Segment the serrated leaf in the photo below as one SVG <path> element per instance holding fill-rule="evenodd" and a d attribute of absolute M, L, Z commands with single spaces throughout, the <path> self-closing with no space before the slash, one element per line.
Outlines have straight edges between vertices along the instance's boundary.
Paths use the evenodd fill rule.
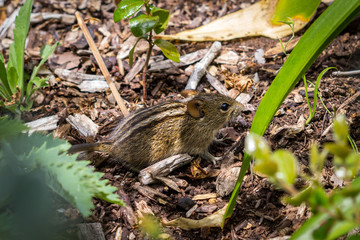
<path fill-rule="evenodd" d="M 166 57 L 171 60 L 175 62 L 180 62 L 180 55 L 175 46 L 169 42 L 165 40 L 160 39 L 156 39 L 154 42 L 154 44 L 158 46 Z"/>
<path fill-rule="evenodd" d="M 11 119 L 8 117 L 0 117 L 0 139 L 9 140 L 9 138 L 13 137 L 17 135 L 23 131 L 28 129 L 28 127 L 18 120 Z"/>
<path fill-rule="evenodd" d="M 71 145 L 64 140 L 54 139 L 51 135 L 45 136 L 39 133 L 35 133 L 30 136 L 26 134 L 21 134 L 10 140 L 12 141 L 2 141 L 0 148 L 1 159 L 5 159 L 8 163 L 12 163 L 19 173 L 23 175 L 39 169 L 44 172 L 46 177 L 43 181 L 53 190 L 76 207 L 84 216 L 88 216 L 93 206 L 92 197 L 96 196 L 116 204 L 124 204 L 114 192 L 116 188 L 109 185 L 107 180 L 101 180 L 103 173 L 95 172 L 93 168 L 88 167 L 90 161 L 76 161 L 77 155 L 66 156 L 66 151 Z M 0 130 L 5 125 L 1 125 Z"/>
<path fill-rule="evenodd" d="M 113 17 L 113 18 L 115 22 L 119 22 L 121 20 L 129 17 L 138 11 L 142 7 L 144 3 L 143 0 L 123 0 L 118 4 L 118 8 L 115 11 Z"/>
<path fill-rule="evenodd" d="M 129 24 L 131 31 L 135 37 L 140 37 L 147 33 L 151 31 L 158 22 L 159 21 L 159 17 L 157 16 L 150 16 L 143 14 L 141 14 L 136 17 L 129 20 Z"/>
<path fill-rule="evenodd" d="M 170 12 L 164 9 L 159 8 L 155 7 L 154 6 L 151 10 L 151 15 L 153 16 L 157 16 L 159 17 L 159 21 L 154 28 L 154 32 L 157 34 L 158 34 L 164 31 L 166 28 L 167 27 L 170 16 Z"/>

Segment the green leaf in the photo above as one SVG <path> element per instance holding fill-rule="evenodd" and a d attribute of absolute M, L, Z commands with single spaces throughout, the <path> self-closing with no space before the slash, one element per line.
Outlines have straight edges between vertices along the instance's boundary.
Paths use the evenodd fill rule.
<path fill-rule="evenodd" d="M 314 92 L 314 101 L 312 110 L 311 108 L 308 95 L 307 92 L 307 88 L 305 75 L 304 78 L 304 84 L 306 89 L 305 89 L 307 101 L 309 106 L 310 113 L 309 117 L 306 121 L 305 125 L 309 124 L 312 119 L 315 115 L 315 110 L 316 112 L 317 107 L 318 91 L 320 82 L 323 76 L 328 70 L 333 69 L 337 69 L 334 67 L 329 67 L 325 69 L 318 75 L 315 85 Z"/>
<path fill-rule="evenodd" d="M 135 48 L 138 43 L 142 38 L 138 38 L 131 50 L 130 49 L 129 56 L 129 66 L 132 67 L 133 65 L 133 56 Z"/>
<path fill-rule="evenodd" d="M 252 124 L 250 132 L 252 132 L 263 135 L 278 108 L 299 80 L 327 45 L 352 21 L 354 17 L 358 15 L 360 11 L 360 1 L 346 0 L 335 0 L 318 18 L 309 28 L 302 37 L 279 72 L 259 105 Z M 241 185 L 243 179 L 250 165 L 251 157 L 245 153 L 243 160 L 243 164 L 236 184 L 224 216 L 223 225 L 227 218 L 231 217 Z"/>
<path fill-rule="evenodd" d="M 355 220 L 353 221 L 336 221 L 327 234 L 327 235 L 326 239 L 330 240 L 333 239 L 337 239 L 337 238 L 342 236 L 353 229 L 357 227 Z"/>
<path fill-rule="evenodd" d="M 160 39 L 156 39 L 154 42 L 154 44 L 158 46 L 166 57 L 171 60 L 175 62 L 180 62 L 180 55 L 175 46 L 169 42 L 165 40 Z"/>
<path fill-rule="evenodd" d="M 47 60 L 55 50 L 60 44 L 60 42 L 57 42 L 52 46 L 46 44 L 41 50 L 40 54 L 42 59 L 38 65 L 39 66 L 34 67 L 32 74 L 30 78 L 30 80 L 31 82 L 33 78 L 34 79 L 38 72 L 40 68 Z"/>
<path fill-rule="evenodd" d="M 154 28 L 154 32 L 157 34 L 158 34 L 164 31 L 166 28 L 167 27 L 170 16 L 170 12 L 164 9 L 159 8 L 155 7 L 154 6 L 151 10 L 151 15 L 153 16 L 157 16 L 159 17 L 159 21 Z"/>
<path fill-rule="evenodd" d="M 344 144 L 329 143 L 325 143 L 324 146 L 325 149 L 336 156 L 340 157 L 341 159 L 345 159 L 351 152 L 351 148 L 348 146 Z M 341 164 L 344 162 L 340 161 L 342 162 L 334 162 L 337 164 Z"/>
<path fill-rule="evenodd" d="M 304 189 L 301 190 L 297 195 L 293 196 L 286 197 L 285 200 L 288 203 L 295 206 L 300 206 L 303 202 L 307 202 L 308 200 L 311 196 L 313 192 L 313 188 L 312 185 L 310 185 Z"/>
<path fill-rule="evenodd" d="M 3 87 L 3 91 L 7 99 L 9 99 L 10 98 L 12 94 L 10 86 L 8 81 L 6 68 L 5 67 L 5 63 L 3 55 L 0 52 L 0 83 L 1 83 Z"/>
<path fill-rule="evenodd" d="M 159 17 L 157 16 L 149 16 L 142 13 L 136 17 L 129 20 L 129 24 L 131 31 L 135 37 L 140 37 L 147 33 L 151 31 L 158 22 L 159 21 Z"/>
<path fill-rule="evenodd" d="M 15 67 L 17 71 L 18 75 L 18 86 L 21 92 L 21 93 L 23 97 L 24 91 L 24 59 L 25 43 L 28 32 L 29 31 L 31 11 L 32 9 L 33 0 L 27 0 L 24 4 L 20 9 L 19 14 L 16 18 L 15 20 L 14 37 L 14 42 L 13 46 L 15 50 L 16 54 L 16 63 L 17 65 Z"/>
<path fill-rule="evenodd" d="M 297 174 L 297 161 L 295 157 L 291 152 L 284 150 L 281 149 L 274 152 L 271 157 L 272 160 L 277 163 L 278 169 L 275 176 L 278 181 L 282 181 L 292 185 L 295 181 Z"/>
<path fill-rule="evenodd" d="M 324 151 L 320 153 L 317 145 L 315 144 L 311 147 L 310 154 L 310 163 L 309 163 L 311 171 L 314 174 L 321 173 L 322 169 L 323 169 L 327 154 L 327 151 Z"/>
<path fill-rule="evenodd" d="M 327 195 L 324 190 L 320 187 L 314 187 L 313 190 L 312 194 L 309 200 L 309 204 L 312 208 L 312 211 L 316 211 L 316 208 L 322 207 L 325 208 L 329 208 L 330 206 L 329 199 Z"/>
<path fill-rule="evenodd" d="M 19 75 L 17 70 L 16 69 L 16 62 L 11 61 L 11 59 L 16 59 L 15 52 L 15 50 L 12 51 L 14 45 L 11 45 L 10 47 L 9 58 L 10 58 L 8 63 L 6 71 L 7 73 L 7 78 L 9 85 L 11 93 L 12 96 L 17 91 L 16 88 L 17 87 L 20 80 L 19 79 Z M 11 53 L 13 52 L 15 57 L 11 58 L 12 54 Z"/>
<path fill-rule="evenodd" d="M 255 158 L 259 160 L 260 161 L 270 161 L 271 150 L 269 146 L 265 140 L 260 136 L 256 134 L 251 133 L 246 137 L 245 144 L 245 150 Z"/>
<path fill-rule="evenodd" d="M 271 20 L 272 24 L 279 24 L 277 23 L 281 21 L 285 21 L 288 17 L 293 19 L 297 18 L 303 21 L 310 21 L 311 17 L 312 17 L 321 1 L 319 0 L 290 0 L 292 1 L 286 0 L 279 0 L 276 6 L 275 11 Z"/>
<path fill-rule="evenodd" d="M 347 123 L 346 122 L 346 118 L 342 115 L 338 115 L 335 119 L 333 123 L 333 127 L 335 142 L 340 143 L 347 143 L 348 129 Z"/>
<path fill-rule="evenodd" d="M 118 4 L 118 8 L 115 11 L 113 17 L 113 18 L 115 22 L 119 22 L 121 20 L 129 17 L 138 11 L 143 6 L 144 2 L 143 0 L 123 0 Z"/>
<path fill-rule="evenodd" d="M 322 211 L 312 215 L 310 219 L 309 219 L 292 235 L 290 239 L 295 240 L 308 239 L 310 240 L 315 239 L 314 236 L 320 227 L 324 226 L 329 224 L 326 223 L 332 222 L 332 218 L 329 214 Z M 355 196 L 359 196 L 360 182 L 360 177 L 357 177 L 351 184 L 347 186 L 343 189 L 336 193 L 337 194 L 345 196 L 353 196 L 357 205 L 354 209 L 354 201 L 348 198 L 340 198 L 341 202 L 336 202 L 336 207 L 343 213 L 348 213 L 345 215 L 351 215 L 355 216 L 355 212 L 360 205 L 360 198 Z M 324 231 L 326 234 L 323 234 L 320 239 L 325 239 L 326 235 L 328 231 Z M 324 229 L 327 230 L 329 229 Z"/>

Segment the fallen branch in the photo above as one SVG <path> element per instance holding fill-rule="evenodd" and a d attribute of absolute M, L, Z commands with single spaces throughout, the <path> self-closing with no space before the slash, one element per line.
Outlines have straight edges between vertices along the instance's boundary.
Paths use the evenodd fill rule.
<path fill-rule="evenodd" d="M 205 75 L 206 69 L 217 55 L 221 49 L 222 44 L 220 42 L 216 41 L 217 42 L 214 42 L 209 50 L 202 60 L 196 64 L 193 72 L 189 79 L 185 89 L 191 89 L 195 90 L 201 78 Z"/>

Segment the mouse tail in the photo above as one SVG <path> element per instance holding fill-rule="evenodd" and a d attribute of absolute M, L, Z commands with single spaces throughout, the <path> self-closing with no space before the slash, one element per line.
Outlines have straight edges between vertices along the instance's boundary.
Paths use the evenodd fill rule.
<path fill-rule="evenodd" d="M 100 143 L 85 143 L 81 144 L 77 144 L 72 146 L 71 147 L 67 152 L 71 154 L 84 151 L 88 152 L 95 151 L 102 151 L 102 144 Z"/>

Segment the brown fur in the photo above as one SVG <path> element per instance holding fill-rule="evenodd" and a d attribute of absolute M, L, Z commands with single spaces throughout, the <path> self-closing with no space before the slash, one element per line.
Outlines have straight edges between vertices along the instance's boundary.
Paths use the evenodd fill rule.
<path fill-rule="evenodd" d="M 243 109 L 243 105 L 230 98 L 219 94 L 212 94 L 200 93 L 183 101 L 172 101 L 141 110 L 124 119 L 114 130 L 107 142 L 90 145 L 89 151 L 97 150 L 109 154 L 111 158 L 117 162 L 126 162 L 132 169 L 137 171 L 147 166 L 172 155 L 187 153 L 193 155 L 199 155 L 212 161 L 214 157 L 209 154 L 208 149 L 215 137 L 216 132 L 230 119 L 239 115 Z M 222 111 L 221 106 L 225 103 L 229 105 L 228 111 Z"/>

